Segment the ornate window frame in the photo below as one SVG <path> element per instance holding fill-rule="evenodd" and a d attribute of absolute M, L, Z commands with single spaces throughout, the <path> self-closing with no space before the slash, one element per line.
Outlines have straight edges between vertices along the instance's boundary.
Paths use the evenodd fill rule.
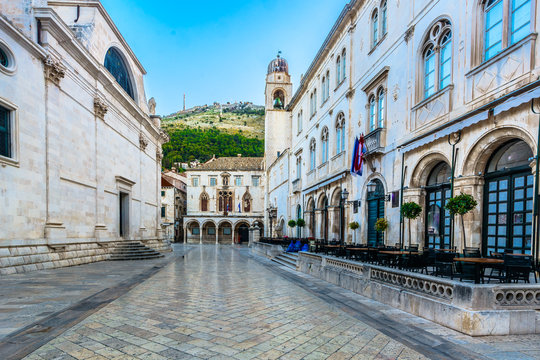
<path fill-rule="evenodd" d="M 329 130 L 327 126 L 324 126 L 321 132 L 321 144 L 322 142 L 321 151 L 321 164 L 324 164 L 328 162 L 329 156 Z"/>
<path fill-rule="evenodd" d="M 129 62 L 127 58 L 119 47 L 112 45 L 107 50 L 104 58 L 103 65 L 107 71 L 111 74 L 115 81 L 123 90 L 130 98 L 136 101 L 137 97 L 137 91 L 136 82 L 131 68 Z M 118 58 L 125 73 L 127 83 L 122 85 L 116 75 L 111 72 L 107 66 L 107 62 L 109 58 L 109 56 L 113 56 L 113 54 Z"/>
<path fill-rule="evenodd" d="M 371 54 L 386 37 L 388 32 L 388 0 L 381 0 L 378 5 L 371 11 L 369 21 L 370 50 L 369 54 Z"/>
<path fill-rule="evenodd" d="M 14 55 L 8 44 L 1 39 L 0 40 L 0 50 L 5 56 L 5 57 L 7 64 L 4 64 L 6 65 L 0 63 L 0 72 L 6 75 L 11 76 L 16 72 L 17 68 L 17 63 Z"/>
<path fill-rule="evenodd" d="M 4 167 L 4 166 L 8 165 L 12 166 L 19 167 L 20 146 L 19 135 L 19 110 L 16 105 L 1 97 L 0 98 L 0 106 L 6 109 L 8 114 L 8 118 L 10 129 L 9 128 L 10 144 L 10 152 L 9 156 L 4 156 L 0 155 L 0 166 Z"/>
<path fill-rule="evenodd" d="M 316 168 L 316 142 L 315 138 L 312 138 L 310 141 L 310 171 L 314 171 Z"/>
<path fill-rule="evenodd" d="M 368 134 L 379 129 L 384 129 L 388 127 L 387 114 L 388 93 L 387 80 L 390 67 L 384 67 L 362 90 L 365 92 L 367 100 L 366 109 L 366 130 Z M 372 124 L 372 117 L 374 117 L 375 122 L 373 127 Z M 382 95 L 382 109 L 380 101 L 379 101 Z M 382 118 L 382 124 L 380 123 Z"/>
<path fill-rule="evenodd" d="M 345 115 L 342 111 L 337 115 L 335 124 L 336 132 L 336 155 L 338 155 L 344 152 L 345 150 Z"/>

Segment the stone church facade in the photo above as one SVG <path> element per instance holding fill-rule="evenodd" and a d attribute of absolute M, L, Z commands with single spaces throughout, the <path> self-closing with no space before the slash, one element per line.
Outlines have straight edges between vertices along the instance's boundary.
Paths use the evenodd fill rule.
<path fill-rule="evenodd" d="M 406 227 L 400 216 L 400 204 L 414 200 L 423 207 L 422 215 L 411 223 L 413 233 L 412 244 L 438 248 L 472 246 L 480 248 L 485 256 L 494 251 L 522 253 L 537 252 L 533 242 L 538 204 L 533 191 L 538 188 L 535 156 L 538 152 L 539 121 L 540 98 L 538 30 L 538 2 L 533 0 L 516 1 L 502 0 L 455 2 L 427 0 L 419 1 L 353 0 L 344 9 L 297 88 L 292 94 L 287 62 L 279 57 L 269 65 L 267 83 L 267 127 L 273 128 L 267 135 L 265 166 L 267 177 L 266 205 L 277 213 L 266 220 L 266 230 L 280 228 L 279 222 L 301 217 L 306 220 L 305 235 L 319 239 L 339 240 L 342 231 L 344 241 L 375 245 L 408 242 Z M 453 222 L 444 207 L 449 198 L 460 193 L 472 194 L 478 202 L 476 209 L 464 217 L 465 243 L 459 217 Z M 367 151 L 363 176 L 351 176 L 350 171 L 354 139 L 363 133 Z M 386 218 L 390 224 L 386 233 L 377 233 L 373 225 L 378 218 Z M 354 233 L 346 225 L 357 220 L 361 227 Z M 274 101 L 278 96 L 284 97 L 282 107 Z"/>
<path fill-rule="evenodd" d="M 161 144 L 169 139 L 160 129 L 160 118 L 155 116 L 155 102 L 147 103 L 144 87 L 145 70 L 128 45 L 99 1 L 47 1 L 43 0 L 21 1 L 1 0 L 0 5 L 0 185 L 0 274 L 72 265 L 105 260 L 115 244 L 124 240 L 139 240 L 157 249 L 163 249 L 160 221 L 160 198 Z"/>

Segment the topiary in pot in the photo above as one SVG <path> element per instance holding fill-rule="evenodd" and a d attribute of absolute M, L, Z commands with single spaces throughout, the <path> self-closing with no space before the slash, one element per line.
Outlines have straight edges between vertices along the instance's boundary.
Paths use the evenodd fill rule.
<path fill-rule="evenodd" d="M 304 227 L 306 223 L 305 223 L 304 219 L 299 218 L 298 220 L 297 218 L 296 224 L 300 229 L 300 237 L 302 237 L 302 233 L 303 227 Z"/>
<path fill-rule="evenodd" d="M 404 203 L 401 207 L 401 213 L 404 218 L 408 219 L 409 244 L 409 249 L 411 245 L 411 220 L 417 219 L 420 215 L 422 213 L 422 209 L 420 205 L 414 202 L 407 202 L 409 203 Z"/>
<path fill-rule="evenodd" d="M 474 197 L 468 194 L 461 193 L 461 194 L 450 199 L 446 202 L 445 208 L 449 211 L 452 216 L 459 214 L 461 219 L 461 224 L 463 239 L 463 248 L 467 247 L 466 239 L 465 234 L 464 219 L 464 215 L 475 209 L 478 204 Z"/>
<path fill-rule="evenodd" d="M 356 231 L 360 226 L 358 222 L 354 221 L 354 222 L 349 223 L 349 227 L 352 231 L 353 229 L 354 238 L 354 242 L 356 245 Z"/>

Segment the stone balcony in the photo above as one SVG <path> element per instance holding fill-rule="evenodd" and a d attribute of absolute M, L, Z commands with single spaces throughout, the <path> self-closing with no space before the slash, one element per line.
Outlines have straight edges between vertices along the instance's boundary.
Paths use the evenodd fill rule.
<path fill-rule="evenodd" d="M 365 136 L 365 142 L 367 149 L 366 155 L 370 155 L 383 154 L 385 145 L 385 136 L 386 130 L 382 128 L 378 128 Z"/>
<path fill-rule="evenodd" d="M 292 192 L 295 194 L 300 193 L 302 189 L 302 181 L 301 179 L 297 179 L 292 182 Z"/>

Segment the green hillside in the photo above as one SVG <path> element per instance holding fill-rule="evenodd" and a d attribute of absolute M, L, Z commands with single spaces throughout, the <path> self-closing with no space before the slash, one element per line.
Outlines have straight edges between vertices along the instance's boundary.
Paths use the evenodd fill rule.
<path fill-rule="evenodd" d="M 163 168 L 172 168 L 174 163 L 183 163 L 195 160 L 204 162 L 212 158 L 212 156 L 221 157 L 236 156 L 240 154 L 247 157 L 264 155 L 264 108 L 247 103 L 234 104 L 203 106 L 176 113 L 165 117 L 162 121 L 162 128 L 170 135 L 170 142 L 163 145 L 164 158 L 163 163 Z"/>

